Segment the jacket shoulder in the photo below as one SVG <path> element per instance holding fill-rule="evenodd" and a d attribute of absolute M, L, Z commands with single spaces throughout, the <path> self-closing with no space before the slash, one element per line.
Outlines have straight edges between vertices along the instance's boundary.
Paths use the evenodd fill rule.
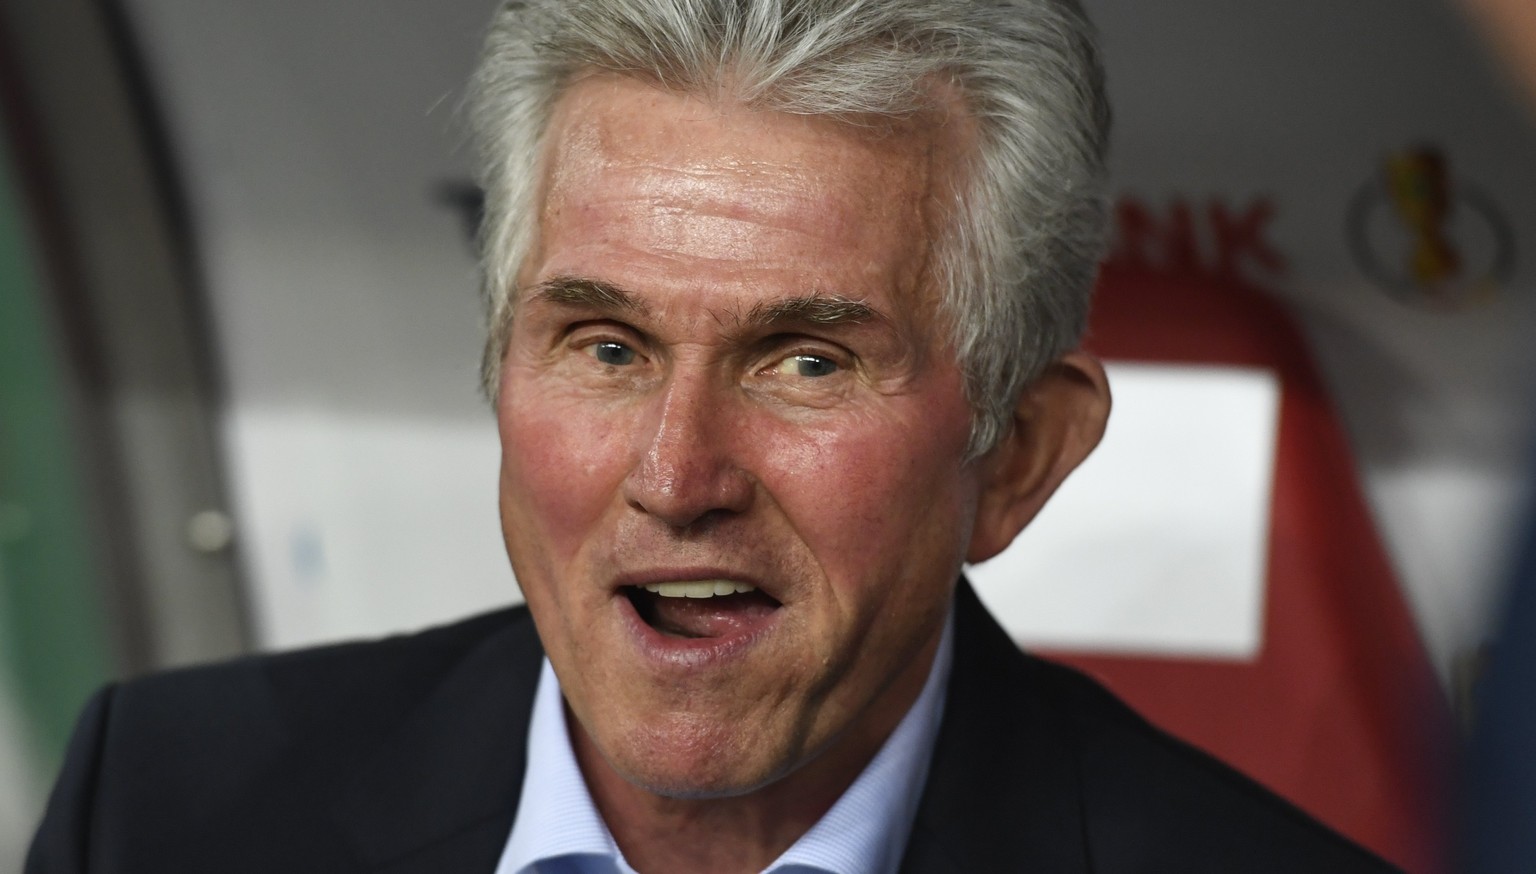
<path fill-rule="evenodd" d="M 967 585 L 961 582 L 955 601 L 955 650 L 944 716 L 902 872 L 912 874 L 1039 870 L 1077 874 L 1292 874 L 1373 874 L 1393 869 L 1230 767 L 1152 726 L 1098 683 L 1075 670 L 1022 652 Z"/>
<path fill-rule="evenodd" d="M 90 860 L 112 860 L 112 870 L 207 870 L 208 859 L 247 861 L 246 870 L 280 870 L 289 860 L 284 853 L 306 853 L 304 870 L 350 870 L 350 848 L 338 840 L 332 824 L 337 796 L 404 727 L 439 706 L 443 691 L 500 684 L 488 715 L 466 707 L 459 718 L 495 720 L 507 697 L 531 696 L 540 651 L 536 633 L 525 607 L 498 611 L 418 633 L 238 659 L 219 664 L 170 671 L 120 683 L 100 691 L 83 713 L 28 861 L 28 873 L 95 870 Z M 287 843 L 257 838 L 271 833 L 288 835 Z"/>
<path fill-rule="evenodd" d="M 1323 825 L 1281 797 L 1203 751 L 1155 727 L 1095 681 L 1073 669 L 1026 654 L 1026 671 L 1037 694 L 1043 694 L 1071 725 L 1082 796 L 1086 836 L 1094 871 L 1392 872 L 1397 869 Z"/>

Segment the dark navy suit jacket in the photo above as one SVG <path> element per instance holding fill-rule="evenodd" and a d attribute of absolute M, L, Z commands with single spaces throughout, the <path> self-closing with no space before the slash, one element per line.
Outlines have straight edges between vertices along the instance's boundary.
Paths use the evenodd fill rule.
<path fill-rule="evenodd" d="M 150 677 L 106 689 L 90 702 L 27 862 L 26 874 L 275 874 L 370 872 L 377 874 L 492 874 L 511 828 L 525 763 L 525 739 L 542 652 L 528 612 L 514 608 L 409 637 L 262 657 Z M 1020 653 L 963 582 L 957 597 L 954 672 L 929 777 L 902 867 L 903 874 L 1048 874 L 1382 872 L 1391 868 L 1224 765 L 1153 728 L 1095 683 L 1068 669 Z"/>

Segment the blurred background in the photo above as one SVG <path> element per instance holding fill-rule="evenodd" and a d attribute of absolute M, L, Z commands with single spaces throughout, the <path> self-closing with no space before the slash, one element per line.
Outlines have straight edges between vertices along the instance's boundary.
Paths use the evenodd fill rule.
<path fill-rule="evenodd" d="M 1084 0 L 1102 33 L 1116 118 L 1113 165 L 1117 235 L 1089 345 L 1109 360 L 1118 409 L 1104 448 L 1011 551 L 973 572 L 982 593 L 1019 640 L 1092 670 L 1157 721 L 1219 754 L 1410 870 L 1438 870 L 1445 851 L 1431 824 L 1442 821 L 1452 720 L 1472 721 L 1475 686 L 1529 519 L 1536 361 L 1536 124 L 1469 18 L 1446 0 L 1324 0 L 1239 4 L 1209 0 Z M 17 871 L 80 704 L 110 679 L 244 653 L 413 629 L 518 599 L 495 519 L 495 424 L 476 386 L 481 320 L 470 240 L 477 206 L 457 111 L 493 0 L 199 0 L 5 0 L 0 5 L 0 872 Z"/>

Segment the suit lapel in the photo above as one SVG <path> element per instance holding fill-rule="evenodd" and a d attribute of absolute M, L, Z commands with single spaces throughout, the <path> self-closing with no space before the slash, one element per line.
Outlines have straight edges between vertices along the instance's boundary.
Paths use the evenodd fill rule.
<path fill-rule="evenodd" d="M 493 635 L 469 654 L 399 727 L 341 795 L 335 813 L 367 871 L 391 874 L 493 871 L 511 828 L 525 768 L 526 735 L 542 653 L 530 617 L 521 611 L 508 628 Z"/>
<path fill-rule="evenodd" d="M 924 793 L 901 869 L 902 874 L 969 874 L 973 872 L 1039 871 L 1066 874 L 1089 871 L 1075 747 L 1070 729 L 1046 703 L 1047 692 L 1033 675 L 1032 664 L 984 609 L 967 582 L 961 580 L 956 597 L 955 657 L 942 724 Z"/>

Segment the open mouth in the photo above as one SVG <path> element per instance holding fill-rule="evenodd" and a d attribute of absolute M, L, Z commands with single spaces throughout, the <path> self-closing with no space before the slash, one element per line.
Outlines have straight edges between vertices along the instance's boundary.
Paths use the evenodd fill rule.
<path fill-rule="evenodd" d="M 667 636 L 691 639 L 728 637 L 759 625 L 781 606 L 777 600 L 748 584 L 729 580 L 679 581 L 625 587 L 624 591 L 640 618 L 653 629 Z"/>

